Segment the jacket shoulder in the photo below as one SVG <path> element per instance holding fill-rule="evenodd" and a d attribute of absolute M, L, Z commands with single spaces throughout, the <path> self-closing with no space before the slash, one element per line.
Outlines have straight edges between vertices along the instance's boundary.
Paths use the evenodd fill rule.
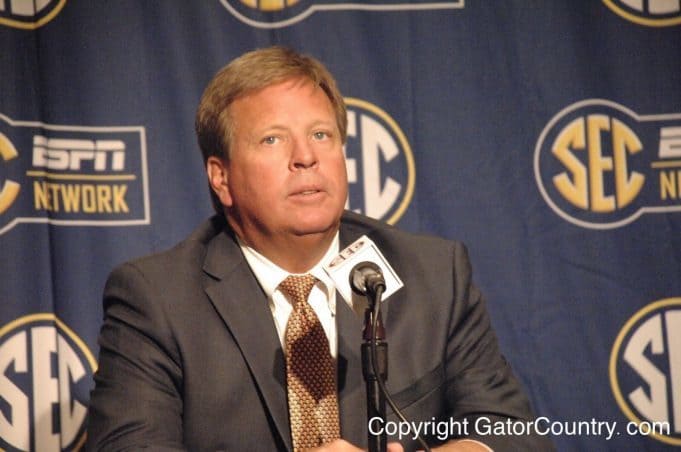
<path fill-rule="evenodd" d="M 391 245 L 400 245 L 400 248 L 413 249 L 425 248 L 426 250 L 435 249 L 466 248 L 463 244 L 456 240 L 451 240 L 428 234 L 414 233 L 406 231 L 386 223 L 352 212 L 346 211 L 343 216 L 342 221 L 341 234 L 351 239 L 347 245 L 358 238 L 362 235 L 366 235 L 373 240 L 377 242 L 386 242 Z"/>
<path fill-rule="evenodd" d="M 194 268 L 200 269 L 208 248 L 209 243 L 217 236 L 225 231 L 226 222 L 223 216 L 215 215 L 202 223 L 184 239 L 169 249 L 138 257 L 121 264 L 118 268 L 125 266 L 129 267 L 132 266 L 144 272 L 152 271 L 157 268 L 160 271 L 165 271 L 181 268 L 185 269 Z"/>

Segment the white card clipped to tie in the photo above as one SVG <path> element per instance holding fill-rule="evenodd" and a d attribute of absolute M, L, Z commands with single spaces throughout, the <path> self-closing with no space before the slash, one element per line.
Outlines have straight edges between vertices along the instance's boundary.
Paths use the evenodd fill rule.
<path fill-rule="evenodd" d="M 374 242 L 365 235 L 364 235 L 343 250 L 329 263 L 324 265 L 324 269 L 329 276 L 334 282 L 338 291 L 345 300 L 355 308 L 365 304 L 364 297 L 358 295 L 353 292 L 350 286 L 349 279 L 350 273 L 356 264 L 363 262 L 372 262 L 379 266 L 385 280 L 386 286 L 382 299 L 385 300 L 403 286 L 403 283 L 378 248 Z"/>

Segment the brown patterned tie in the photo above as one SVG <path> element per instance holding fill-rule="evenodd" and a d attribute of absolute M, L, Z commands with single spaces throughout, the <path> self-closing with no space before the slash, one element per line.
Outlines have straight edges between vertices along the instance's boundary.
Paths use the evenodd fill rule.
<path fill-rule="evenodd" d="M 316 280 L 313 276 L 309 275 L 290 275 L 279 286 L 282 291 L 289 296 L 293 306 L 293 310 L 288 320 L 285 337 L 289 412 L 294 451 L 304 451 L 340 437 L 339 416 L 337 394 L 335 361 L 330 353 L 328 340 L 317 316 L 307 300 Z"/>

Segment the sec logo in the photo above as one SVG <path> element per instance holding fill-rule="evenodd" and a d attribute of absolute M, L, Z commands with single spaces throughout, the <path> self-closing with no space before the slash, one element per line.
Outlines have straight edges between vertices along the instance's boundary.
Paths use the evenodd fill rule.
<path fill-rule="evenodd" d="M 542 197 L 554 212 L 570 223 L 590 229 L 608 229 L 622 227 L 638 219 L 643 215 L 681 211 L 681 158 L 681 114 L 641 115 L 626 107 L 605 99 L 587 99 L 568 106 L 560 111 L 549 121 L 540 135 L 535 149 L 534 164 L 536 182 Z"/>
<path fill-rule="evenodd" d="M 56 17 L 65 5 L 66 0 L 0 0 L 0 25 L 4 25 L 15 28 L 26 29 L 35 29 L 44 25 Z"/>
<path fill-rule="evenodd" d="M 653 432 L 650 436 L 665 443 L 680 446 L 681 442 L 681 298 L 668 298 L 651 303 L 632 316 L 625 324 L 618 335 L 612 349 L 609 368 L 612 391 L 619 407 L 628 418 L 636 424 L 653 423 L 668 425 L 667 433 Z"/>
<path fill-rule="evenodd" d="M 0 448 L 4 450 L 33 451 L 72 451 L 81 449 L 85 438 L 85 421 L 88 396 L 96 363 L 95 358 L 87 346 L 72 330 L 52 313 L 42 313 L 25 316 L 9 323 L 0 330 L 0 398 L 3 408 L 0 412 Z"/>
<path fill-rule="evenodd" d="M 367 101 L 353 98 L 346 98 L 348 122 L 348 139 L 345 148 L 349 187 L 349 197 L 346 208 L 389 223 L 394 225 L 405 212 L 413 196 L 415 180 L 415 171 L 413 155 L 408 140 L 396 121 L 383 110 Z"/>
<path fill-rule="evenodd" d="M 604 4 L 617 15 L 629 21 L 640 25 L 656 27 L 672 26 L 681 24 L 681 3 L 677 0 L 603 0 Z"/>

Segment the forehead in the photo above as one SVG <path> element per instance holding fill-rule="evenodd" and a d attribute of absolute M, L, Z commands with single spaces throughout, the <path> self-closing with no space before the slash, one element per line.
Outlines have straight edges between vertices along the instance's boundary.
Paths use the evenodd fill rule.
<path fill-rule="evenodd" d="M 319 109 L 333 111 L 331 102 L 324 90 L 307 78 L 299 77 L 271 84 L 259 89 L 248 92 L 234 100 L 229 108 L 231 114 L 235 116 L 246 114 L 250 111 L 258 111 L 258 115 L 265 115 L 275 113 L 279 110 L 294 107 L 299 104 L 298 114 L 302 114 L 311 109 Z"/>

